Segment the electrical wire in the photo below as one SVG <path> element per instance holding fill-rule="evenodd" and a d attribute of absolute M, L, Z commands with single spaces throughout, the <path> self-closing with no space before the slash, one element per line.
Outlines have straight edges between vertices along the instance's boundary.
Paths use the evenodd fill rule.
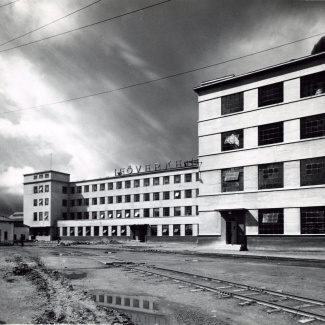
<path fill-rule="evenodd" d="M 139 83 L 134 84 L 109 90 L 91 94 L 77 97 L 55 102 L 41 105 L 28 107 L 10 111 L 0 112 L 0 115 L 5 114 L 27 110 L 38 109 L 42 107 L 60 104 L 97 96 L 110 93 L 127 89 L 139 86 L 144 85 L 163 80 L 183 75 L 202 70 L 216 66 L 235 61 L 272 50 L 289 45 L 324 34 L 324 32 L 290 42 L 276 46 L 266 49 L 251 53 L 235 58 L 223 61 L 213 64 L 202 67 L 197 68 L 174 74 L 159 78 L 153 79 Z"/>
<path fill-rule="evenodd" d="M 6 5 L 10 5 L 16 2 L 20 1 L 21 0 L 17 0 L 12 2 L 11 2 L 0 6 L 0 8 L 3 7 L 8 6 Z"/>
<path fill-rule="evenodd" d="M 61 33 L 33 41 L 3 50 L 0 51 L 0 53 L 9 51 L 15 49 L 27 46 L 27 45 L 34 44 L 39 42 L 57 37 L 63 35 L 76 31 L 90 27 L 96 25 L 113 20 L 119 18 L 147 9 L 166 3 L 171 1 L 173 0 L 166 0 L 153 5 L 148 6 L 138 9 L 122 14 L 106 19 L 90 24 L 76 28 L 76 29 L 71 30 Z"/>
<path fill-rule="evenodd" d="M 30 34 L 43 28 L 48 26 L 65 18 L 83 10 L 103 0 L 98 0 L 94 2 L 73 12 L 70 13 L 65 16 L 64 16 L 46 24 L 28 32 L 21 35 L 5 42 L 1 44 L 0 45 L 1 46 L 2 46 L 9 43 L 22 37 Z M 20 0 L 16 0 L 18 1 Z"/>

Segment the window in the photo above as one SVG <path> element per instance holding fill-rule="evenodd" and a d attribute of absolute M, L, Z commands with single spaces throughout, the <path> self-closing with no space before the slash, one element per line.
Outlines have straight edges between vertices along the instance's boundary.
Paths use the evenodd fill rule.
<path fill-rule="evenodd" d="M 153 192 L 153 200 L 159 200 L 160 198 L 160 194 L 159 196 L 160 193 L 159 192 L 155 192 L 154 194 Z"/>
<path fill-rule="evenodd" d="M 92 227 L 88 226 L 86 228 L 86 233 L 85 234 L 86 236 L 90 236 L 91 234 L 91 228 Z"/>
<path fill-rule="evenodd" d="M 174 178 L 174 183 L 180 183 L 181 181 L 181 176 L 179 175 L 175 175 Z"/>
<path fill-rule="evenodd" d="M 243 133 L 243 129 L 239 129 L 239 130 L 228 131 L 221 134 L 221 139 L 222 143 L 221 145 L 222 151 L 228 151 L 243 148 L 244 140 Z"/>
<path fill-rule="evenodd" d="M 49 178 L 49 174 L 45 174 L 45 178 Z"/>
<path fill-rule="evenodd" d="M 82 193 L 82 187 L 81 186 L 77 186 L 77 193 Z"/>
<path fill-rule="evenodd" d="M 99 226 L 94 226 L 94 236 L 99 236 Z"/>
<path fill-rule="evenodd" d="M 89 199 L 87 198 L 85 199 L 84 200 L 84 206 L 89 206 Z"/>
<path fill-rule="evenodd" d="M 130 218 L 131 215 L 130 210 L 125 210 L 125 218 Z"/>
<path fill-rule="evenodd" d="M 108 218 L 113 218 L 113 212 L 114 211 L 110 210 L 108 212 Z"/>
<path fill-rule="evenodd" d="M 82 219 L 82 212 L 77 212 L 77 218 L 78 220 Z"/>
<path fill-rule="evenodd" d="M 105 197 L 100 197 L 100 204 L 105 204 Z"/>
<path fill-rule="evenodd" d="M 185 190 L 185 198 L 192 198 L 192 190 Z"/>
<path fill-rule="evenodd" d="M 43 206 L 43 199 L 39 199 L 39 206 Z"/>
<path fill-rule="evenodd" d="M 118 189 L 122 189 L 122 182 L 120 181 L 116 183 L 116 188 Z"/>
<path fill-rule="evenodd" d="M 49 192 L 49 185 L 45 185 L 45 192 Z"/>
<path fill-rule="evenodd" d="M 92 205 L 97 205 L 97 198 L 92 198 Z"/>
<path fill-rule="evenodd" d="M 117 210 L 116 213 L 116 218 L 122 218 L 122 211 L 121 210 Z"/>
<path fill-rule="evenodd" d="M 77 199 L 77 205 L 80 206 L 82 205 L 82 199 Z"/>
<path fill-rule="evenodd" d="M 33 188 L 33 193 L 38 193 L 38 188 L 39 187 L 35 186 Z"/>
<path fill-rule="evenodd" d="M 300 133 L 301 139 L 313 138 L 314 137 L 324 136 L 325 134 L 325 114 L 320 114 L 318 115 L 311 116 L 305 117 L 300 119 Z"/>
<path fill-rule="evenodd" d="M 121 226 L 121 236 L 126 236 L 126 226 Z"/>
<path fill-rule="evenodd" d="M 97 190 L 97 184 L 93 184 L 92 187 L 92 192 L 96 192 Z"/>
<path fill-rule="evenodd" d="M 150 180 L 151 179 L 147 178 L 143 180 L 144 186 L 149 186 L 150 184 Z"/>
<path fill-rule="evenodd" d="M 272 164 L 267 164 L 259 165 L 258 168 L 258 188 L 261 189 L 282 188 L 283 188 L 283 163 L 274 163 Z"/>
<path fill-rule="evenodd" d="M 77 234 L 78 236 L 82 236 L 83 230 L 83 228 L 81 227 L 77 227 Z"/>
<path fill-rule="evenodd" d="M 63 236 L 67 236 L 67 227 L 62 227 L 62 234 Z"/>
<path fill-rule="evenodd" d="M 321 72 L 301 77 L 300 82 L 300 94 L 301 98 L 307 97 L 324 93 L 325 89 L 325 72 L 323 71 Z"/>
<path fill-rule="evenodd" d="M 174 199 L 180 199 L 181 197 L 181 192 L 179 191 L 175 191 L 174 194 Z"/>
<path fill-rule="evenodd" d="M 100 211 L 100 219 L 105 219 L 105 211 Z"/>
<path fill-rule="evenodd" d="M 113 204 L 113 196 L 109 196 L 108 199 L 108 204 Z"/>
<path fill-rule="evenodd" d="M 75 228 L 74 227 L 70 227 L 70 236 L 75 236 Z"/>
<path fill-rule="evenodd" d="M 277 123 L 273 123 L 259 126 L 258 129 L 258 144 L 259 146 L 271 144 L 275 143 L 279 143 L 283 142 L 283 122 L 279 122 Z"/>
<path fill-rule="evenodd" d="M 33 215 L 33 221 L 37 221 L 37 212 L 34 212 Z"/>
<path fill-rule="evenodd" d="M 157 236 L 157 225 L 151 225 L 151 236 Z"/>
<path fill-rule="evenodd" d="M 70 194 L 74 194 L 75 192 L 75 187 L 71 187 L 69 188 L 70 190 Z"/>
<path fill-rule="evenodd" d="M 164 176 L 163 179 L 163 184 L 165 185 L 170 183 L 170 181 L 169 176 Z"/>
<path fill-rule="evenodd" d="M 131 195 L 125 195 L 125 202 L 129 203 L 130 201 L 131 203 Z"/>
<path fill-rule="evenodd" d="M 154 208 L 153 211 L 153 216 L 155 217 L 159 217 L 159 208 Z"/>
<path fill-rule="evenodd" d="M 243 177 L 243 167 L 235 167 L 237 168 L 233 168 L 222 170 L 222 192 L 242 191 L 244 190 Z"/>
<path fill-rule="evenodd" d="M 44 213 L 44 220 L 48 220 L 49 216 L 49 212 L 47 211 L 45 212 Z"/>
<path fill-rule="evenodd" d="M 139 202 L 140 200 L 140 194 L 134 194 L 134 202 Z"/>
<path fill-rule="evenodd" d="M 185 236 L 192 236 L 193 234 L 193 229 L 192 225 L 185 225 Z"/>
<path fill-rule="evenodd" d="M 300 165 L 300 185 L 302 186 L 315 185 L 325 184 L 325 171 L 324 167 L 325 163 L 325 157 L 319 157 L 317 158 L 313 158 L 309 159 L 301 160 Z"/>
<path fill-rule="evenodd" d="M 192 182 L 192 174 L 185 174 L 185 182 Z"/>
<path fill-rule="evenodd" d="M 134 180 L 134 187 L 136 188 L 140 186 L 140 184 L 139 180 Z"/>
<path fill-rule="evenodd" d="M 163 192 L 163 199 L 165 200 L 169 200 L 170 198 L 170 194 L 167 190 L 166 192 Z"/>
<path fill-rule="evenodd" d="M 37 199 L 34 199 L 33 202 L 33 206 L 37 206 Z"/>
<path fill-rule="evenodd" d="M 199 195 L 199 189 L 196 189 L 196 197 L 200 196 Z"/>
<path fill-rule="evenodd" d="M 145 193 L 144 196 L 144 201 L 149 201 L 150 199 L 150 193 Z"/>
<path fill-rule="evenodd" d="M 37 179 L 37 175 L 34 175 L 33 178 L 35 181 Z"/>
<path fill-rule="evenodd" d="M 221 97 L 221 115 L 224 115 L 233 113 L 241 111 L 243 111 L 243 92 L 238 93 L 232 94 L 225 96 Z"/>
<path fill-rule="evenodd" d="M 66 206 L 65 207 L 67 206 L 67 201 L 68 200 L 64 199 L 62 201 L 62 206 Z"/>
<path fill-rule="evenodd" d="M 122 203 L 122 196 L 117 196 L 116 199 L 117 204 L 118 203 Z"/>
<path fill-rule="evenodd" d="M 162 235 L 165 236 L 169 236 L 169 225 L 162 225 Z"/>
<path fill-rule="evenodd" d="M 199 181 L 200 179 L 199 173 L 196 173 L 196 181 Z"/>
<path fill-rule="evenodd" d="M 155 177 L 154 179 L 153 177 L 153 185 L 155 186 L 159 185 L 159 177 Z"/>
<path fill-rule="evenodd" d="M 176 236 L 180 236 L 180 225 L 173 225 L 173 235 Z"/>
<path fill-rule="evenodd" d="M 105 185 L 106 184 L 102 183 L 100 185 L 100 191 L 104 191 L 105 189 Z"/>
<path fill-rule="evenodd" d="M 39 175 L 39 179 L 43 179 L 43 175 Z"/>
<path fill-rule="evenodd" d="M 260 107 L 268 105 L 272 105 L 274 104 L 283 102 L 283 82 L 279 82 L 274 84 L 268 85 L 258 88 L 258 107 Z"/>
<path fill-rule="evenodd" d="M 325 232 L 325 221 L 324 217 L 325 213 L 325 209 L 324 205 L 319 207 L 311 207 L 301 208 L 301 234 L 324 234 Z"/>
<path fill-rule="evenodd" d="M 199 215 L 199 206 L 197 204 L 196 209 L 196 215 Z"/>
<path fill-rule="evenodd" d="M 139 209 L 135 209 L 134 212 L 134 217 L 136 218 L 140 217 L 140 210 Z"/>
<path fill-rule="evenodd" d="M 67 194 L 67 187 L 65 186 L 62 187 L 62 192 L 63 194 Z M 42 188 L 42 190 L 43 190 L 43 189 Z"/>
<path fill-rule="evenodd" d="M 163 216 L 165 217 L 170 216 L 170 208 L 168 207 L 164 207 L 163 210 Z"/>
<path fill-rule="evenodd" d="M 185 215 L 188 216 L 192 215 L 192 207 L 190 206 L 186 206 L 185 209 Z"/>
<path fill-rule="evenodd" d="M 89 212 L 84 212 L 84 219 L 90 219 L 90 215 Z"/>
<path fill-rule="evenodd" d="M 71 207 L 75 206 L 75 200 L 70 200 L 70 205 Z"/>
<path fill-rule="evenodd" d="M 62 213 L 62 218 L 63 220 L 67 220 L 67 213 L 63 212 L 65 213 Z M 41 214 L 41 213 L 40 212 L 40 214 Z M 40 217 L 41 217 L 41 216 L 40 215 Z M 41 219 L 40 218 L 40 220 L 41 220 Z"/>
<path fill-rule="evenodd" d="M 146 218 L 150 217 L 150 211 L 147 207 L 145 210 L 144 208 L 144 217 Z"/>
<path fill-rule="evenodd" d="M 258 213 L 259 230 L 259 234 L 283 234 L 284 224 L 283 219 L 284 221 L 283 214 L 283 209 L 266 209 L 264 210 L 259 210 Z"/>
<path fill-rule="evenodd" d="M 125 181 L 125 188 L 130 188 L 131 186 L 131 182 L 129 181 Z"/>
<path fill-rule="evenodd" d="M 39 193 L 43 193 L 43 186 L 41 186 L 43 185 L 39 186 Z"/>
<path fill-rule="evenodd" d="M 130 298 L 124 298 L 124 306 L 130 306 Z"/>
<path fill-rule="evenodd" d="M 181 214 L 181 208 L 179 207 L 174 207 L 174 216 L 180 216 Z"/>
<path fill-rule="evenodd" d="M 113 190 L 113 183 L 108 183 L 108 190 Z"/>
<path fill-rule="evenodd" d="M 108 236 L 108 226 L 103 226 L 103 236 Z"/>
<path fill-rule="evenodd" d="M 84 192 L 89 192 L 89 185 L 85 185 L 84 188 Z"/>
<path fill-rule="evenodd" d="M 49 205 L 49 198 L 45 198 L 45 205 Z"/>

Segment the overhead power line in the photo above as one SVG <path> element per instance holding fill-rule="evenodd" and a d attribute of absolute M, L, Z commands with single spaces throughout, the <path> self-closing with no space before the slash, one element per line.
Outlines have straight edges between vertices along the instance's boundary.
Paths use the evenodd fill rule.
<path fill-rule="evenodd" d="M 175 77 L 180 76 L 194 72 L 205 69 L 224 64 L 235 61 L 272 50 L 289 45 L 308 39 L 318 36 L 322 35 L 325 33 L 320 33 L 315 35 L 307 37 L 280 45 L 248 54 L 235 58 L 213 64 L 174 74 L 159 78 L 154 79 L 139 83 L 133 84 L 126 86 L 96 93 L 81 96 L 73 98 L 55 102 L 50 103 L 36 106 L 28 107 L 9 111 L 1 112 L 0 115 L 5 114 L 27 110 L 42 108 L 42 107 L 60 104 L 97 96 L 110 93 L 127 89 L 159 81 Z"/>
<path fill-rule="evenodd" d="M 3 7 L 8 6 L 6 5 L 10 5 L 16 2 L 20 1 L 21 0 L 17 0 L 12 2 L 11 2 L 0 6 L 0 8 Z"/>
<path fill-rule="evenodd" d="M 1 44 L 0 45 L 1 46 L 2 46 L 9 43 L 22 37 L 30 34 L 43 28 L 48 26 L 65 18 L 83 10 L 103 0 L 98 0 L 88 5 L 77 10 L 66 15 L 51 22 L 37 28 L 21 35 L 5 42 Z M 18 1 L 20 0 L 16 0 Z"/>
<path fill-rule="evenodd" d="M 0 53 L 2 52 L 6 52 L 14 49 L 24 47 L 28 45 L 37 43 L 46 40 L 50 39 L 70 33 L 96 25 L 106 22 L 132 14 L 141 11 L 172 1 L 173 0 L 167 0 L 155 4 L 138 9 L 125 13 L 106 19 L 93 23 L 83 26 L 61 33 L 30 42 L 13 47 L 6 49 L 0 51 Z"/>

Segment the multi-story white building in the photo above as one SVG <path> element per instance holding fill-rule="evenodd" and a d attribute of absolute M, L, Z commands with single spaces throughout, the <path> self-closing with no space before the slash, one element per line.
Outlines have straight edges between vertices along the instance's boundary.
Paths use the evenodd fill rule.
<path fill-rule="evenodd" d="M 155 171 L 135 172 L 118 172 L 116 176 L 75 182 L 70 182 L 70 175 L 54 171 L 47 171 L 24 175 L 24 222 L 31 227 L 30 234 L 38 239 L 49 240 L 59 236 L 63 239 L 78 240 L 91 240 L 103 238 L 148 241 L 170 240 L 181 241 L 196 241 L 198 235 L 199 223 L 197 200 L 198 192 L 198 171 L 197 162 L 190 161 L 187 167 L 180 167 L 170 168 L 167 163 L 165 171 L 157 167 Z"/>
<path fill-rule="evenodd" d="M 301 247 L 325 247 L 325 95 L 325 53 L 323 52 L 237 76 L 230 76 L 204 83 L 195 89 L 199 99 L 199 120 L 198 125 L 199 147 L 199 159 L 201 163 L 201 177 L 199 202 L 200 226 L 200 236 L 221 244 L 247 244 L 248 248 Z"/>

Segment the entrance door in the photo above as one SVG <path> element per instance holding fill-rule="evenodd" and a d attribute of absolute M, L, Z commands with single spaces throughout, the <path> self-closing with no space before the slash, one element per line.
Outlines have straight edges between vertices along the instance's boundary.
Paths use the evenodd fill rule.
<path fill-rule="evenodd" d="M 230 224 L 231 230 L 231 234 L 230 243 L 233 244 L 238 244 L 238 222 L 236 221 L 231 221 Z"/>
<path fill-rule="evenodd" d="M 131 230 L 133 231 L 133 239 L 142 242 L 146 242 L 147 230 L 147 226 L 145 225 L 138 225 L 134 226 L 131 226 Z"/>

